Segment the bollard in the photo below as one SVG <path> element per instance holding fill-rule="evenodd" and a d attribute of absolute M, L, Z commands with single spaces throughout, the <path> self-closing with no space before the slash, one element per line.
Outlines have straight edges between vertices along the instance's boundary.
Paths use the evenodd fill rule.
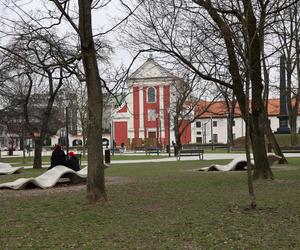
<path fill-rule="evenodd" d="M 105 149 L 105 163 L 110 164 L 111 161 L 110 156 L 110 149 Z"/>
<path fill-rule="evenodd" d="M 176 146 L 174 146 L 174 156 L 177 156 L 178 154 L 178 147 Z"/>

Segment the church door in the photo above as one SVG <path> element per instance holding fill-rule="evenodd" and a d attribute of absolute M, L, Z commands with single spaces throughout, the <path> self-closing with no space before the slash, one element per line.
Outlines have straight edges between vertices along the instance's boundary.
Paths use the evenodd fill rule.
<path fill-rule="evenodd" d="M 156 132 L 149 131 L 148 134 L 148 138 L 156 138 Z"/>

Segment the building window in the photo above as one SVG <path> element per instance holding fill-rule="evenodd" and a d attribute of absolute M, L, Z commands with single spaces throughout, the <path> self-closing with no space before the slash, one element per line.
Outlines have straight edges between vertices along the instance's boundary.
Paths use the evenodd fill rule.
<path fill-rule="evenodd" d="M 235 120 L 232 120 L 232 126 L 235 126 Z"/>
<path fill-rule="evenodd" d="M 199 131 L 198 130 L 197 135 L 201 135 L 201 131 Z"/>
<path fill-rule="evenodd" d="M 155 93 L 156 95 L 155 91 L 155 88 L 153 87 L 149 87 L 147 91 L 148 99 L 148 103 L 155 103 Z"/>
<path fill-rule="evenodd" d="M 202 143 L 202 137 L 196 137 L 196 142 L 198 143 Z"/>
<path fill-rule="evenodd" d="M 154 109 L 148 109 L 148 121 L 155 121 L 156 119 L 157 113 L 156 115 L 156 110 Z"/>
<path fill-rule="evenodd" d="M 213 121 L 213 127 L 217 127 L 217 121 Z"/>
<path fill-rule="evenodd" d="M 213 134 L 213 143 L 217 143 L 218 141 L 218 134 Z"/>
<path fill-rule="evenodd" d="M 201 122 L 199 121 L 196 122 L 196 127 L 199 128 L 201 127 Z"/>

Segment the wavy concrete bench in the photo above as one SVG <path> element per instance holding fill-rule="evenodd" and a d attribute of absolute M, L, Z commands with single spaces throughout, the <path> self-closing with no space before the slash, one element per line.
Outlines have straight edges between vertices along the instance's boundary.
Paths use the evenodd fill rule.
<path fill-rule="evenodd" d="M 54 186 L 58 183 L 59 183 L 61 178 L 67 178 L 69 179 L 71 183 L 77 183 L 81 182 L 85 180 L 87 176 L 87 167 L 84 168 L 77 172 L 67 167 L 60 165 L 57 166 L 47 171 L 41 175 L 37 177 L 25 178 L 20 178 L 12 182 L 8 182 L 6 183 L 0 184 L 0 188 L 6 188 L 18 190 L 19 189 L 24 189 L 27 187 L 39 187 L 43 189 L 50 188 Z"/>
<path fill-rule="evenodd" d="M 229 163 L 225 165 L 214 164 L 207 167 L 200 168 L 199 171 L 234 171 L 245 170 L 247 166 L 247 164 L 246 157 L 238 157 L 234 159 Z M 270 166 L 271 165 L 275 162 L 281 159 L 281 157 L 272 153 L 268 153 L 267 155 Z M 251 160 L 251 164 L 253 168 L 254 165 L 254 160 Z"/>
<path fill-rule="evenodd" d="M 0 163 L 0 175 L 8 175 L 16 173 L 20 171 L 23 167 L 12 167 L 10 164 L 6 163 Z"/>

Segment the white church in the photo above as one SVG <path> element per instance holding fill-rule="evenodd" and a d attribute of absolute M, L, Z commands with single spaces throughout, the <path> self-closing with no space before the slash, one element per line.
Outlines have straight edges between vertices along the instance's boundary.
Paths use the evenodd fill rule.
<path fill-rule="evenodd" d="M 174 132 L 171 124 L 169 129 L 168 116 L 174 95 L 174 90 L 171 83 L 181 80 L 169 72 L 155 61 L 151 56 L 128 78 L 128 86 L 129 90 L 123 105 L 116 110 L 112 119 L 112 138 L 115 140 L 117 147 L 124 143 L 128 149 L 133 142 L 135 145 L 145 143 L 146 140 L 158 140 L 161 145 L 168 145 L 169 141 L 174 141 Z M 227 115 L 225 101 L 215 101 L 208 109 L 208 110 L 195 121 L 188 126 L 181 137 L 181 144 L 194 143 L 208 143 L 212 141 L 216 143 L 227 143 L 228 138 L 227 131 Z M 270 99 L 268 103 L 268 110 L 271 127 L 274 132 L 279 128 L 279 120 L 277 117 L 280 112 L 280 99 Z M 237 138 L 245 135 L 245 124 L 240 114 L 240 110 L 236 107 L 233 125 L 233 137 Z M 169 130 L 170 128 L 170 138 L 168 138 Z M 194 115 L 197 115 L 196 110 L 194 110 Z"/>

